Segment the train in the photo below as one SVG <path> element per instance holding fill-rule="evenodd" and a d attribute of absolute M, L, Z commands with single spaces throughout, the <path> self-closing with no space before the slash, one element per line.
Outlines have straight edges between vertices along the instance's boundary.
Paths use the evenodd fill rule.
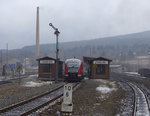
<path fill-rule="evenodd" d="M 82 60 L 75 58 L 69 58 L 71 59 L 66 59 L 64 65 L 64 81 L 81 81 L 83 78 L 83 64 Z"/>

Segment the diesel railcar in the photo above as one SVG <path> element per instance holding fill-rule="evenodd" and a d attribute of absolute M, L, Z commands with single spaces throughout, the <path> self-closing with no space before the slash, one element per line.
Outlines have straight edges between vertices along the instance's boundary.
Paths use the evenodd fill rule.
<path fill-rule="evenodd" d="M 68 59 L 66 60 L 64 66 L 65 64 L 65 69 L 64 74 L 65 72 L 64 77 L 65 81 L 81 81 L 83 78 L 83 63 L 80 59 L 74 58 L 70 58 L 72 59 Z"/>

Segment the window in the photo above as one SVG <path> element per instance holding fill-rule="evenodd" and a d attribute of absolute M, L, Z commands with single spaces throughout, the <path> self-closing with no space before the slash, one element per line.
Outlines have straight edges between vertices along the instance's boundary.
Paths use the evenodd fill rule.
<path fill-rule="evenodd" d="M 42 64 L 42 72 L 45 73 L 50 73 L 50 64 Z"/>
<path fill-rule="evenodd" d="M 96 74 L 105 74 L 105 65 L 103 64 L 98 64 L 96 68 Z"/>
<path fill-rule="evenodd" d="M 80 68 L 76 67 L 68 67 L 68 71 L 71 73 L 75 73 L 79 71 L 77 70 Z"/>

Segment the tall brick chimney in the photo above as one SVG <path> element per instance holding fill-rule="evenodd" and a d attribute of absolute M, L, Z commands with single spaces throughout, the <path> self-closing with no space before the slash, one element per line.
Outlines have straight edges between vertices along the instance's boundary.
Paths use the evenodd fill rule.
<path fill-rule="evenodd" d="M 37 7 L 36 21 L 36 43 L 35 54 L 35 58 L 38 58 L 40 55 L 40 47 L 39 43 L 40 39 L 39 30 L 39 7 Z"/>

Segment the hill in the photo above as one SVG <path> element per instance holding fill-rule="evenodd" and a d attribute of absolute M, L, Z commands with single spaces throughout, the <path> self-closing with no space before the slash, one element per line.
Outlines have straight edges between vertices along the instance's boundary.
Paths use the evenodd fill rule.
<path fill-rule="evenodd" d="M 60 47 L 62 48 L 66 48 L 66 49 L 75 47 L 84 46 L 88 46 L 86 45 L 93 46 L 101 46 L 99 45 L 104 46 L 115 46 L 122 45 L 120 46 L 125 45 L 130 46 L 137 45 L 141 45 L 150 43 L 150 31 L 146 31 L 144 32 L 136 33 L 125 35 L 121 35 L 110 37 L 99 38 L 95 39 L 87 40 L 78 41 L 66 42 L 59 43 Z M 55 44 L 42 44 L 40 47 L 42 50 L 53 48 L 55 47 Z M 24 49 L 28 50 L 34 49 L 34 46 L 26 46 L 21 49 Z"/>
<path fill-rule="evenodd" d="M 78 41 L 66 42 L 59 43 L 59 47 L 60 49 L 59 53 L 59 57 L 63 60 L 67 58 L 73 57 L 75 56 L 79 58 L 81 58 L 84 56 L 93 56 L 97 57 L 100 56 L 107 57 L 111 59 L 119 59 L 123 60 L 126 58 L 131 58 L 135 56 L 136 55 L 143 55 L 147 54 L 150 50 L 150 31 L 146 31 L 144 32 L 136 33 L 124 35 L 121 35 L 110 37 L 99 38 L 95 39 Z M 34 45 L 32 46 L 26 46 L 21 49 L 11 50 L 9 50 L 9 59 L 14 58 L 20 59 L 22 60 L 27 57 L 32 58 L 34 58 L 35 51 L 35 47 Z M 41 56 L 48 56 L 55 57 L 55 44 L 43 44 L 40 46 Z M 3 58 L 4 61 L 7 58 Z M 7 55 L 2 55 L 5 56 Z"/>

